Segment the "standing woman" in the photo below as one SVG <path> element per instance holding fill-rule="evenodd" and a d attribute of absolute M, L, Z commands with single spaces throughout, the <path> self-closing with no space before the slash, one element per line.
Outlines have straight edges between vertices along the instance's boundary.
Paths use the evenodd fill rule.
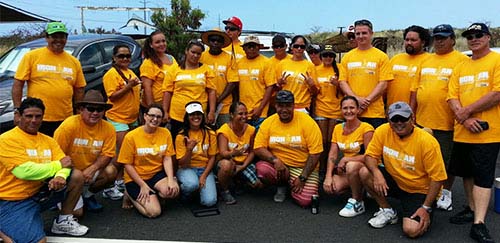
<path fill-rule="evenodd" d="M 328 158 L 326 175 L 323 187 L 326 193 L 338 195 L 344 192 L 350 187 L 352 196 L 348 201 L 344 208 L 338 214 L 344 217 L 353 217 L 365 212 L 362 191 L 362 185 L 359 175 L 359 170 L 364 166 L 364 153 L 373 135 L 374 129 L 371 125 L 365 122 L 361 122 L 358 117 L 360 111 L 359 104 L 356 98 L 352 96 L 345 96 L 341 101 L 341 107 L 345 122 L 335 126 L 334 131 L 332 135 L 331 146 Z M 343 156 L 336 166 L 335 164 L 340 155 L 339 151 L 343 153 Z"/>
<path fill-rule="evenodd" d="M 126 197 L 130 198 L 133 205 L 142 215 L 151 218 L 158 217 L 161 213 L 161 208 L 158 197 L 165 198 L 174 198 L 178 196 L 179 191 L 179 187 L 174 176 L 172 157 L 175 153 L 171 135 L 168 129 L 160 127 L 164 112 L 162 108 L 159 104 L 154 104 L 145 109 L 143 116 L 145 123 L 144 125 L 133 130 L 125 136 L 118 160 L 125 167 Z M 126 209 L 131 205 L 124 205 Z"/>
<path fill-rule="evenodd" d="M 131 55 L 130 48 L 126 45 L 120 44 L 113 47 L 113 63 L 112 67 L 103 77 L 103 84 L 108 98 L 107 103 L 112 104 L 112 108 L 105 113 L 108 120 L 114 127 L 116 131 L 116 146 L 117 154 L 119 153 L 123 139 L 126 133 L 139 125 L 137 119 L 138 119 L 140 102 L 140 86 L 141 82 L 134 72 L 128 68 L 131 60 Z M 123 186 L 123 180 L 120 179 L 123 175 L 123 168 L 116 163 L 116 156 L 112 161 L 119 169 L 117 180 L 114 187 L 103 190 L 103 197 L 115 200 L 121 199 L 124 195 L 117 189 Z"/>
<path fill-rule="evenodd" d="M 308 45 L 306 38 L 300 34 L 292 38 L 291 50 L 292 52 L 292 58 L 283 60 L 276 66 L 276 77 L 278 77 L 278 87 L 284 90 L 287 90 L 293 93 L 295 98 L 295 109 L 303 112 L 310 113 L 311 98 L 319 91 L 316 81 L 316 72 L 314 64 L 304 58 L 304 52 Z"/>
<path fill-rule="evenodd" d="M 340 89 L 338 88 L 339 82 L 338 84 L 339 71 L 335 59 L 336 55 L 331 46 L 327 44 L 319 56 L 323 64 L 316 66 L 317 80 L 320 89 L 315 99 L 315 103 L 314 118 L 320 128 L 322 135 L 324 148 L 320 158 L 320 166 L 319 170 L 321 179 L 325 177 L 326 166 L 327 157 L 330 146 L 331 136 L 337 119 L 341 118 L 341 114 L 340 101 L 342 97 Z"/>
<path fill-rule="evenodd" d="M 142 103 L 144 107 L 148 107 L 154 103 L 162 104 L 163 96 L 162 86 L 166 73 L 168 73 L 171 68 L 177 66 L 177 63 L 174 57 L 166 53 L 166 49 L 167 45 L 165 35 L 160 30 L 156 30 L 149 35 L 144 44 L 143 50 L 145 59 L 140 68 L 143 91 Z"/>
<path fill-rule="evenodd" d="M 181 192 L 184 199 L 189 198 L 194 191 L 200 190 L 200 203 L 207 207 L 215 205 L 217 201 L 217 194 L 215 180 L 212 170 L 215 163 L 215 157 L 217 153 L 217 139 L 214 131 L 209 128 L 206 124 L 203 110 L 201 102 L 193 101 L 187 104 L 185 108 L 185 113 L 183 121 L 183 128 L 176 137 L 175 141 L 176 151 L 176 156 L 179 164 L 179 168 L 177 172 L 177 176 L 181 184 Z"/>
<path fill-rule="evenodd" d="M 163 96 L 163 107 L 165 111 L 164 121 L 170 121 L 172 137 L 176 135 L 182 127 L 186 104 L 190 101 L 195 100 L 200 102 L 205 110 L 209 107 L 209 111 L 207 117 L 207 124 L 213 124 L 215 120 L 216 98 L 216 87 L 214 83 L 215 74 L 208 65 L 203 65 L 199 61 L 202 53 L 205 49 L 203 44 L 196 40 L 190 40 L 185 51 L 185 55 L 177 67 L 167 74 L 164 81 L 163 86 L 164 95 Z"/>

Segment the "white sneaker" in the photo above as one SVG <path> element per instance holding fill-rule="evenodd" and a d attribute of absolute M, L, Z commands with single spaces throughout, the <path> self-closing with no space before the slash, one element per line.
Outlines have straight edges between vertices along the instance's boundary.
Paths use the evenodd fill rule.
<path fill-rule="evenodd" d="M 122 199 L 124 194 L 121 192 L 119 190 L 117 186 L 112 186 L 114 187 L 108 188 L 103 190 L 102 197 L 104 198 L 108 198 L 112 200 L 120 200 Z"/>
<path fill-rule="evenodd" d="M 115 184 L 115 188 L 116 186 L 118 190 L 122 192 L 125 190 L 125 185 L 124 180 L 116 180 L 114 184 Z"/>
<path fill-rule="evenodd" d="M 364 202 L 362 201 L 358 202 L 358 201 L 352 198 L 349 198 L 347 203 L 341 211 L 340 209 L 339 215 L 343 217 L 354 217 L 361 214 L 365 212 Z"/>
<path fill-rule="evenodd" d="M 441 196 L 437 202 L 437 208 L 448 211 L 452 211 L 452 195 L 451 191 L 444 189 L 442 189 Z"/>
<path fill-rule="evenodd" d="M 74 236 L 81 236 L 85 235 L 88 231 L 88 227 L 85 226 L 78 223 L 76 219 L 74 219 L 72 215 L 66 219 L 59 222 L 57 216 L 54 220 L 51 230 L 52 233 L 57 234 L 66 234 Z"/>
<path fill-rule="evenodd" d="M 380 208 L 378 212 L 375 213 L 373 218 L 371 218 L 368 222 L 372 227 L 377 228 L 383 228 L 385 225 L 390 224 L 396 224 L 398 220 L 397 214 L 395 210 L 391 209 L 384 209 Z"/>
<path fill-rule="evenodd" d="M 274 196 L 274 201 L 279 203 L 284 202 L 284 201 L 286 197 L 286 187 L 277 187 L 277 190 L 275 195 Z"/>

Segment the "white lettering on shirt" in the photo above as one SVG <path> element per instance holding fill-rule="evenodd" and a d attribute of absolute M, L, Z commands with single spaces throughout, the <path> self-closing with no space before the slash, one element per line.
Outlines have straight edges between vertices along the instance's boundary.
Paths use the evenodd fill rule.
<path fill-rule="evenodd" d="M 408 66 L 404 65 L 393 65 L 393 71 L 406 71 L 408 70 Z"/>
<path fill-rule="evenodd" d="M 423 68 L 421 72 L 422 76 L 423 75 L 429 74 L 432 75 L 436 74 L 436 70 L 437 72 L 436 68 Z"/>
<path fill-rule="evenodd" d="M 55 72 L 56 70 L 56 66 L 50 65 L 41 64 L 37 64 L 37 71 L 42 72 Z"/>
<path fill-rule="evenodd" d="M 73 142 L 73 145 L 78 146 L 87 146 L 89 141 L 88 140 L 88 139 L 79 138 L 75 138 Z"/>
<path fill-rule="evenodd" d="M 270 136 L 269 141 L 271 143 L 285 143 L 286 140 L 285 137 L 279 136 Z"/>
<path fill-rule="evenodd" d="M 360 62 L 349 62 L 347 65 L 348 69 L 358 68 L 362 66 L 362 63 Z"/>
<path fill-rule="evenodd" d="M 459 77 L 459 84 L 462 85 L 472 84 L 474 81 L 474 76 L 472 75 L 468 75 L 470 76 L 463 76 Z"/>

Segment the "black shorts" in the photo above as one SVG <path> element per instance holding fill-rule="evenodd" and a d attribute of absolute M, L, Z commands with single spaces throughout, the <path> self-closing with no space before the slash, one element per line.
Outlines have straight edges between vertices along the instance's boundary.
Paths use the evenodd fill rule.
<path fill-rule="evenodd" d="M 484 188 L 491 188 L 493 184 L 495 175 L 496 163 L 500 147 L 500 143 L 496 143 L 476 144 L 455 142 L 453 146 L 452 155 L 450 163 L 449 173 L 453 175 L 468 178 L 473 177 L 475 185 Z"/>
<path fill-rule="evenodd" d="M 40 132 L 51 137 L 53 137 L 55 130 L 60 126 L 63 121 L 43 121 L 39 129 L 39 133 Z"/>
<path fill-rule="evenodd" d="M 149 187 L 156 192 L 150 192 L 150 195 L 153 195 L 158 193 L 158 192 L 154 187 L 156 183 L 163 179 L 167 177 L 167 176 L 163 170 L 154 175 L 153 177 L 147 180 L 144 180 Z M 132 181 L 125 184 L 126 190 L 130 197 L 135 201 L 137 198 L 140 192 L 140 187 L 136 182 Z"/>
<path fill-rule="evenodd" d="M 385 118 L 370 118 L 360 117 L 359 119 L 364 122 L 368 123 L 373 126 L 374 130 L 375 129 L 381 125 L 388 122 L 387 121 Z"/>
<path fill-rule="evenodd" d="M 416 211 L 418 209 L 422 206 L 426 198 L 426 194 L 416 193 L 409 193 L 400 189 L 396 182 L 392 177 L 386 170 L 384 167 L 378 167 L 384 176 L 388 187 L 389 187 L 388 196 L 399 199 L 401 202 L 402 207 L 402 211 L 401 215 L 404 217 L 411 217 Z M 435 208 L 435 203 L 433 203 L 432 208 Z M 432 212 L 430 216 L 432 218 Z"/>

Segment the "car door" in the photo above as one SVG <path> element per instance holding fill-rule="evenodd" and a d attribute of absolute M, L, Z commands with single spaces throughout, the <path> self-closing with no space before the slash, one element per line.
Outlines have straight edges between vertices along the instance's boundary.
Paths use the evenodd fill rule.
<path fill-rule="evenodd" d="M 87 83 L 86 90 L 93 89 L 100 89 L 100 86 L 102 86 L 102 77 L 104 74 L 102 67 L 105 63 L 102 50 L 98 43 L 92 43 L 82 49 L 80 53 L 77 57 L 80 61 L 82 68 L 84 72 L 85 79 Z"/>

